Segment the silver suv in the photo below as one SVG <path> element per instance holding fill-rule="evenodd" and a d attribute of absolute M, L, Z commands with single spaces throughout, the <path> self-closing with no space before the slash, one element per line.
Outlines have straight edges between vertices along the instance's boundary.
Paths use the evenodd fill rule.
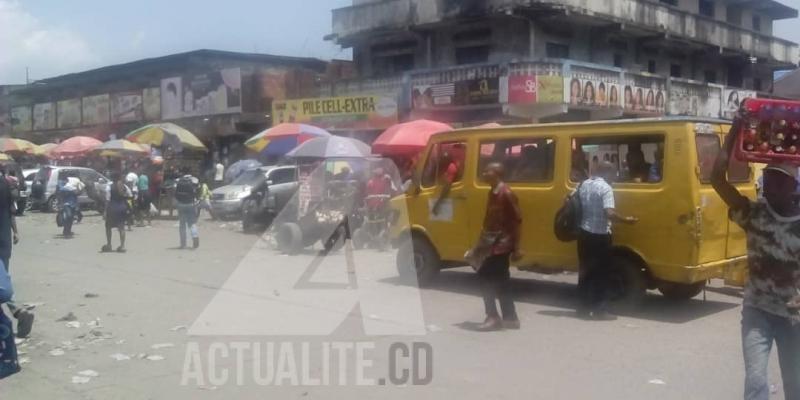
<path fill-rule="evenodd" d="M 110 184 L 109 179 L 93 169 L 81 167 L 61 166 L 47 166 L 40 169 L 34 177 L 29 200 L 32 204 L 32 208 L 40 208 L 44 211 L 49 212 L 53 212 L 57 209 L 58 201 L 56 194 L 59 179 L 66 171 L 72 176 L 76 176 L 86 185 L 86 189 L 79 197 L 79 205 L 83 208 L 94 208 L 101 209 L 104 202 L 104 195 L 106 187 Z"/>

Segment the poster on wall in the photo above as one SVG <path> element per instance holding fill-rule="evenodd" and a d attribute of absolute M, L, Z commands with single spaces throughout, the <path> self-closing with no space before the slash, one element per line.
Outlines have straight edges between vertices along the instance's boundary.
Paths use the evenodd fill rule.
<path fill-rule="evenodd" d="M 729 119 L 733 119 L 740 107 L 743 101 L 748 98 L 757 98 L 757 92 L 748 90 L 744 90 L 732 88 L 725 88 L 723 94 L 723 98 L 725 101 L 723 108 L 723 118 Z"/>
<path fill-rule="evenodd" d="M 156 87 L 157 88 L 145 88 L 143 91 L 143 111 L 144 119 L 148 121 L 155 121 L 161 119 L 161 101 L 160 88 Z"/>
<path fill-rule="evenodd" d="M 572 66 L 568 77 L 565 78 L 564 97 L 569 100 L 569 104 L 573 106 L 606 107 L 620 107 L 620 75 L 618 72 L 578 66 Z"/>
<path fill-rule="evenodd" d="M 161 112 L 161 119 L 168 120 L 182 118 L 182 77 L 173 77 L 161 80 L 160 96 Z"/>
<path fill-rule="evenodd" d="M 57 116 L 57 128 L 70 128 L 80 126 L 81 122 L 81 99 L 79 98 L 58 101 L 56 106 Z"/>
<path fill-rule="evenodd" d="M 457 106 L 498 104 L 500 100 L 500 78 L 484 78 L 458 81 L 451 83 L 424 85 L 415 85 L 412 94 L 412 100 L 415 109 L 428 109 L 440 107 Z"/>
<path fill-rule="evenodd" d="M 356 96 L 273 101 L 273 125 L 284 123 L 308 123 L 329 130 L 345 129 L 352 130 L 382 130 L 398 123 L 398 103 L 392 96 L 379 96 L 368 95 L 364 96 Z"/>
<path fill-rule="evenodd" d="M 110 121 L 110 96 L 106 94 L 86 97 L 82 98 L 83 125 L 99 125 L 108 124 Z"/>
<path fill-rule="evenodd" d="M 26 132 L 31 131 L 32 125 L 32 114 L 31 107 L 27 106 L 23 106 L 21 107 L 13 107 L 10 114 L 12 130 L 13 133 Z"/>
<path fill-rule="evenodd" d="M 669 93 L 669 111 L 670 115 L 691 116 L 717 118 L 721 118 L 722 94 L 722 88 L 718 86 L 707 85 L 695 83 L 676 81 L 672 81 Z"/>
<path fill-rule="evenodd" d="M 524 104 L 547 103 L 563 103 L 564 97 L 563 77 L 552 75 L 516 75 L 507 77 L 501 78 L 501 89 L 500 102 L 508 104 Z"/>
<path fill-rule="evenodd" d="M 39 104 L 35 104 L 33 108 L 33 130 L 46 130 L 55 129 L 56 125 L 55 103 L 41 103 Z"/>
<path fill-rule="evenodd" d="M 667 93 L 666 86 L 666 79 L 654 76 L 631 74 L 625 74 L 625 84 L 623 92 L 623 104 L 626 111 L 637 112 L 644 112 L 658 114 L 665 114 L 666 110 Z"/>
<path fill-rule="evenodd" d="M 184 82 L 182 95 L 183 99 L 183 116 L 200 116 L 241 112 L 241 96 L 242 92 L 241 79 L 241 72 L 239 68 L 231 68 L 205 74 L 195 75 L 187 78 Z"/>
<path fill-rule="evenodd" d="M 267 68 L 259 73 L 258 77 L 260 98 L 267 98 L 275 100 L 283 100 L 287 98 L 286 91 L 287 71 L 273 68 Z"/>
<path fill-rule="evenodd" d="M 142 93 L 137 91 L 133 91 L 129 92 L 117 93 L 112 96 L 111 107 L 111 117 L 113 122 L 120 122 L 141 121 L 143 118 L 143 110 Z"/>

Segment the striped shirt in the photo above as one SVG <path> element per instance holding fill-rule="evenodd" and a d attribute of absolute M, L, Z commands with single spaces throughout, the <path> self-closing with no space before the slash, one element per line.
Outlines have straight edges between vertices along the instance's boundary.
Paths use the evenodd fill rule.
<path fill-rule="evenodd" d="M 581 229 L 589 233 L 601 235 L 611 234 L 611 222 L 608 217 L 606 210 L 615 208 L 615 202 L 612 188 L 603 178 L 597 177 L 593 177 L 584 181 L 581 185 L 578 193 L 581 201 L 581 221 L 580 225 Z"/>

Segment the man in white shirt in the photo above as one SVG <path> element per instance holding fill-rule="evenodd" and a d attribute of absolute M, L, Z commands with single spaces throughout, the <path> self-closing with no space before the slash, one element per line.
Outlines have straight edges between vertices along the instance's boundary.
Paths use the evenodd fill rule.
<path fill-rule="evenodd" d="M 215 163 L 214 185 L 215 187 L 219 187 L 223 185 L 224 177 L 225 166 L 220 162 Z"/>
<path fill-rule="evenodd" d="M 581 204 L 581 214 L 580 231 L 578 241 L 578 253 L 580 264 L 579 290 L 581 294 L 582 306 L 578 313 L 583 316 L 603 320 L 614 319 L 607 311 L 607 293 L 612 245 L 612 222 L 634 224 L 639 220 L 635 217 L 624 217 L 615 212 L 615 201 L 612 186 L 607 182 L 612 182 L 615 174 L 614 166 L 609 162 L 604 161 L 592 172 L 592 176 L 582 183 L 578 192 Z"/>

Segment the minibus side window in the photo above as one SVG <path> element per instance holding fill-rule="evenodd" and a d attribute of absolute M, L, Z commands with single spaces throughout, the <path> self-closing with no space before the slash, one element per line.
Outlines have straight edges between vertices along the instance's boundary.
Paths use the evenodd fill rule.
<path fill-rule="evenodd" d="M 555 151 L 555 143 L 553 139 L 547 138 L 525 138 L 521 139 L 506 139 L 486 141 L 481 142 L 477 175 L 482 177 L 482 172 L 489 163 L 496 162 L 503 164 L 506 173 L 505 181 L 509 183 L 527 183 L 550 182 L 553 178 Z"/>
<path fill-rule="evenodd" d="M 720 139 L 717 135 L 709 134 L 700 134 L 696 136 L 696 143 L 698 158 L 698 164 L 700 173 L 699 178 L 702 184 L 710 184 L 712 171 L 718 154 L 721 149 Z M 738 183 L 749 182 L 751 175 L 749 164 L 740 161 L 731 156 L 728 171 L 728 178 L 730 182 Z"/>
<path fill-rule="evenodd" d="M 446 182 L 453 184 L 459 182 L 463 179 L 463 171 L 466 158 L 466 144 L 462 142 L 448 142 L 446 143 L 437 143 L 431 149 L 423 171 L 422 182 L 422 186 L 430 188 L 438 184 L 442 184 Z"/>
<path fill-rule="evenodd" d="M 601 163 L 608 163 L 613 167 L 612 179 L 614 183 L 647 184 L 653 184 L 660 183 L 664 177 L 664 137 L 659 135 L 642 135 L 640 136 L 608 137 L 597 137 L 573 139 L 572 170 L 570 177 L 573 182 L 579 182 L 585 179 L 587 171 L 589 175 L 598 169 Z"/>

